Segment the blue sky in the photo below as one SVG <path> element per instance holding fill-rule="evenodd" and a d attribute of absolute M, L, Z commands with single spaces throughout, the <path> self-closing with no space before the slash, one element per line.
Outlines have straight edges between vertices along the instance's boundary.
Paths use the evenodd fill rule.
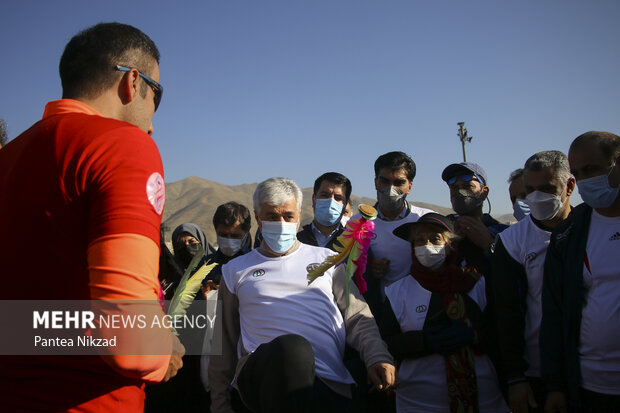
<path fill-rule="evenodd" d="M 57 66 L 65 44 L 77 31 L 102 21 L 118 21 L 139 27 L 157 43 L 161 53 L 161 82 L 165 88 L 162 103 L 154 119 L 156 141 L 163 159 L 167 183 L 193 175 L 231 185 L 258 182 L 272 176 L 288 176 L 307 188 L 323 171 L 339 171 L 351 178 L 355 195 L 375 197 L 373 164 L 378 155 L 398 149 L 412 156 L 419 170 L 409 199 L 449 206 L 448 191 L 440 176 L 445 165 L 463 160 L 456 122 L 464 121 L 473 141 L 467 146 L 468 158 L 487 169 L 494 215 L 511 211 L 505 179 L 534 152 L 549 149 L 567 150 L 573 138 L 588 130 L 620 131 L 620 4 L 617 0 L 409 1 L 348 0 L 278 1 L 155 1 L 149 2 L 4 0 L 0 28 L 0 117 L 7 121 L 12 139 L 41 117 L 45 102 L 61 97 Z"/>

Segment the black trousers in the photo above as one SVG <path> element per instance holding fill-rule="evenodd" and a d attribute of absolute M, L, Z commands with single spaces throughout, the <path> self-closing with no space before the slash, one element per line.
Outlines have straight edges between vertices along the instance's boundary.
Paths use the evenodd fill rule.
<path fill-rule="evenodd" d="M 254 413 L 274 413 L 283 412 L 292 413 L 301 412 L 308 413 L 329 412 L 340 413 L 350 411 L 352 402 L 347 398 L 329 389 L 315 374 L 314 355 L 310 343 L 304 338 L 298 335 L 289 334 L 278 337 L 270 342 L 260 345 L 249 357 L 239 374 L 237 382 L 241 398 L 245 404 Z"/>
<path fill-rule="evenodd" d="M 611 395 L 598 393 L 583 389 L 581 390 L 582 406 L 581 413 L 616 413 L 620 412 L 620 395 Z"/>

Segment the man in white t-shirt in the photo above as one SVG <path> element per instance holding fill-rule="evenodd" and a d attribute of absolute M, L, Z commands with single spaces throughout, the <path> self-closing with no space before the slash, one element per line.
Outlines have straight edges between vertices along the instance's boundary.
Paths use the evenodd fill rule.
<path fill-rule="evenodd" d="M 543 412 L 546 395 L 545 387 L 540 374 L 539 332 L 542 315 L 541 299 L 543 280 L 543 267 L 552 229 L 565 220 L 571 211 L 570 197 L 575 187 L 575 180 L 571 175 L 567 156 L 559 151 L 551 150 L 537 153 L 528 159 L 522 171 L 523 190 L 526 195 L 522 197 L 530 206 L 531 213 L 514 225 L 500 233 L 496 242 L 492 265 L 494 274 L 493 291 L 495 298 L 495 318 L 498 330 L 500 370 L 508 386 L 508 400 L 513 413 Z"/>
<path fill-rule="evenodd" d="M 620 137 L 610 132 L 593 132 L 583 133 L 572 142 L 568 155 L 570 168 L 584 203 L 574 208 L 569 217 L 553 230 L 545 262 L 542 302 L 543 314 L 540 336 L 541 372 L 549 391 L 545 411 L 550 413 L 567 411 L 592 412 L 620 412 Z"/>
<path fill-rule="evenodd" d="M 416 164 L 408 155 L 402 152 L 389 152 L 378 157 L 374 164 L 375 178 L 375 187 L 377 191 L 377 201 L 376 208 L 379 216 L 375 219 L 375 236 L 371 242 L 369 250 L 369 260 L 365 276 L 368 286 L 368 290 L 364 295 L 374 314 L 380 313 L 385 296 L 383 292 L 384 287 L 409 274 L 410 268 L 412 263 L 410 243 L 394 235 L 392 230 L 408 222 L 416 222 L 422 215 L 435 211 L 415 206 L 406 200 L 407 196 L 411 193 L 413 180 L 416 174 Z"/>
<path fill-rule="evenodd" d="M 244 403 L 254 412 L 342 412 L 350 408 L 353 381 L 342 360 L 345 342 L 359 351 L 368 369 L 368 378 L 376 390 L 386 390 L 394 384 L 395 376 L 393 360 L 380 336 L 374 319 L 357 288 L 350 288 L 347 307 L 345 266 L 330 269 L 308 285 L 307 272 L 335 253 L 328 249 L 299 243 L 296 236 L 300 220 L 302 193 L 294 181 L 284 178 L 271 178 L 259 184 L 254 194 L 254 210 L 263 240 L 258 248 L 231 261 L 222 267 L 219 297 L 222 303 L 221 317 L 217 317 L 214 347 L 221 343 L 222 355 L 212 355 L 209 375 L 212 391 L 212 412 L 231 412 L 229 389 L 231 384 L 237 388 Z M 221 334 L 218 338 L 218 323 L 221 327 Z"/>

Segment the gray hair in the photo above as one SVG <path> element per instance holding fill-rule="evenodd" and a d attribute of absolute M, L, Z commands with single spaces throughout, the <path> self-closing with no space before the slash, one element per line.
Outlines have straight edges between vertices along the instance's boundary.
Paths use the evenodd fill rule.
<path fill-rule="evenodd" d="M 524 172 L 523 168 L 519 168 L 511 172 L 507 182 L 510 184 L 511 184 L 518 179 L 522 178 Z"/>
<path fill-rule="evenodd" d="M 273 206 L 278 206 L 283 204 L 292 198 L 296 198 L 297 208 L 300 212 L 303 199 L 303 197 L 301 190 L 297 184 L 291 179 L 279 177 L 274 177 L 261 182 L 257 187 L 253 195 L 253 203 L 254 209 L 259 215 L 260 211 L 260 204 L 265 204 Z"/>
<path fill-rule="evenodd" d="M 539 152 L 531 156 L 525 163 L 524 170 L 536 171 L 540 171 L 544 169 L 550 168 L 554 169 L 554 173 L 564 185 L 569 180 L 571 176 L 569 164 L 567 156 L 560 151 L 553 150 Z"/>

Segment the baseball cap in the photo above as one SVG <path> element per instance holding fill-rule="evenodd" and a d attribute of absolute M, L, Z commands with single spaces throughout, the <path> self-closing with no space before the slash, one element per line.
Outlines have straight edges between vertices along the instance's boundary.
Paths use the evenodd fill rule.
<path fill-rule="evenodd" d="M 483 180 L 483 185 L 486 185 L 487 179 L 486 173 L 483 168 L 479 165 L 475 163 L 471 162 L 463 162 L 459 163 L 454 163 L 449 165 L 443 170 L 441 178 L 446 182 L 451 178 L 465 172 L 473 173 Z"/>
<path fill-rule="evenodd" d="M 393 234 L 404 240 L 409 241 L 411 232 L 416 226 L 423 224 L 430 224 L 436 226 L 444 231 L 454 232 L 453 220 L 449 217 L 434 212 L 430 212 L 422 216 L 415 222 L 410 222 L 402 225 L 393 230 Z"/>

